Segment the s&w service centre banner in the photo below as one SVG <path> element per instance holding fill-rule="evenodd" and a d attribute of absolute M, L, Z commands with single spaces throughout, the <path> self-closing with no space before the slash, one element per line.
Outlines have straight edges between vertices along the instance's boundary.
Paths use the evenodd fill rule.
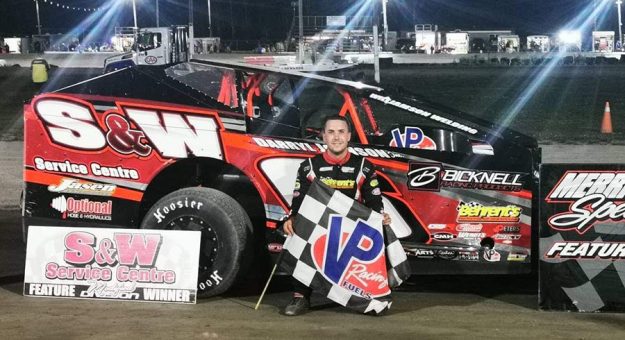
<path fill-rule="evenodd" d="M 131 229 L 80 228 L 29 226 L 24 283 L 24 295 L 64 298 L 78 298 L 179 303 L 196 303 L 200 235 L 199 231 L 143 230 Z"/>

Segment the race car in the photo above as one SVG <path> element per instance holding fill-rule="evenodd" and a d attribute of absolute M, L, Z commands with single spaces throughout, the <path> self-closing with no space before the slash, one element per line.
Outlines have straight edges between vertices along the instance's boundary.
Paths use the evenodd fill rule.
<path fill-rule="evenodd" d="M 408 255 L 413 274 L 507 274 L 530 273 L 536 245 L 538 174 L 541 152 L 534 139 L 463 113 L 419 99 L 413 95 L 386 91 L 380 87 L 343 79 L 234 62 L 197 60 L 164 66 L 135 66 L 122 69 L 49 93 L 38 95 L 25 105 L 23 225 L 25 238 L 30 225 L 55 226 L 197 230 L 202 231 L 198 287 L 199 295 L 210 296 L 225 292 L 245 273 L 251 262 L 267 254 L 279 254 L 282 244 L 281 223 L 289 213 L 298 164 L 326 149 L 319 136 L 323 118 L 335 114 L 347 117 L 354 129 L 349 152 L 366 157 L 376 167 L 386 213 L 391 214 L 393 229 Z"/>

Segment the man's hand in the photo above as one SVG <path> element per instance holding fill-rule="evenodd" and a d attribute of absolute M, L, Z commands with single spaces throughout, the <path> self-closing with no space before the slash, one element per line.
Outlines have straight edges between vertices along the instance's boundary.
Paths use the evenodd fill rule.
<path fill-rule="evenodd" d="M 284 222 L 283 227 L 284 232 L 289 236 L 291 236 L 294 234 L 293 221 L 293 217 L 290 217 Z"/>
<path fill-rule="evenodd" d="M 385 213 L 383 213 L 383 225 L 390 225 L 391 221 L 391 218 L 389 214 Z"/>

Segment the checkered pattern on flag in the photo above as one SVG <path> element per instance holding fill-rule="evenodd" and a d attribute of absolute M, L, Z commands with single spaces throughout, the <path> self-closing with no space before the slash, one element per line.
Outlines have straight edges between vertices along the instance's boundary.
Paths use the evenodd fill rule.
<path fill-rule="evenodd" d="M 296 234 L 288 238 L 284 245 L 282 267 L 296 279 L 332 300 L 342 305 L 363 313 L 380 313 L 391 307 L 390 285 L 398 285 L 409 275 L 406 255 L 401 245 L 390 228 L 383 229 L 382 216 L 338 191 L 332 189 L 315 179 L 302 203 L 295 221 Z"/>

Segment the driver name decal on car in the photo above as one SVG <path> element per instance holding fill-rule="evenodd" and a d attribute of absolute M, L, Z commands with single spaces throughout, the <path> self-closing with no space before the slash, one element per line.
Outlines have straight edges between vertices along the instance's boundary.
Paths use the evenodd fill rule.
<path fill-rule="evenodd" d="M 275 139 L 267 138 L 253 137 L 252 140 L 255 144 L 261 147 L 281 150 L 300 151 L 320 153 L 324 152 L 327 148 L 324 144 L 318 143 L 298 142 L 286 141 Z M 394 158 L 396 154 L 385 150 L 370 148 L 348 146 L 348 151 L 353 154 L 365 157 L 386 158 Z"/>

